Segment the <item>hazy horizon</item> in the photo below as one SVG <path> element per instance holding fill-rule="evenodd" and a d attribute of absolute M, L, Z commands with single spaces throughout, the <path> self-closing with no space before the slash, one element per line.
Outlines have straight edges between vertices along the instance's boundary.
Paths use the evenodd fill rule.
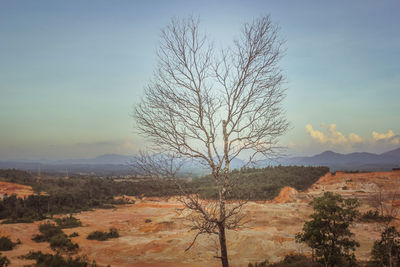
<path fill-rule="evenodd" d="M 270 14 L 272 21 L 280 26 L 280 34 L 286 41 L 286 53 L 280 65 L 286 78 L 287 97 L 283 104 L 292 127 L 281 139 L 281 144 L 288 147 L 289 155 L 314 155 L 329 149 L 339 153 L 364 152 L 381 153 L 400 147 L 399 101 L 400 97 L 400 35 L 398 30 L 400 5 L 399 1 L 336 1 L 332 2 L 310 1 L 295 2 L 283 1 L 206 1 L 198 2 L 176 1 L 169 2 L 159 1 L 148 3 L 133 1 L 69 1 L 65 2 L 43 1 L 7 1 L 0 1 L 0 160 L 19 159 L 53 159 L 88 158 L 106 154 L 135 154 L 143 145 L 143 139 L 134 133 L 133 106 L 141 100 L 144 86 L 150 79 L 156 63 L 155 51 L 159 44 L 160 31 L 174 17 L 200 16 L 202 29 L 210 35 L 216 46 L 227 45 L 238 35 L 241 25 L 260 15 Z"/>

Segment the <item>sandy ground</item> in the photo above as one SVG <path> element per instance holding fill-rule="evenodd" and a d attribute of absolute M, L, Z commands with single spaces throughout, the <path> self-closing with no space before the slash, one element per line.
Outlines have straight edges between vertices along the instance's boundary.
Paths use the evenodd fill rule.
<path fill-rule="evenodd" d="M 135 204 L 119 206 L 115 209 L 98 210 L 79 213 L 74 215 L 82 221 L 83 227 L 63 230 L 68 234 L 78 232 L 79 236 L 71 239 L 79 244 L 80 248 L 79 254 L 87 255 L 90 260 L 95 259 L 99 266 L 175 266 L 220 266 L 219 260 L 214 257 L 216 252 L 215 239 L 207 236 L 201 237 L 192 249 L 185 253 L 185 248 L 190 244 L 195 234 L 186 218 L 176 211 L 182 207 L 174 198 L 168 199 L 153 199 L 138 200 Z M 250 262 L 262 261 L 266 258 L 271 262 L 280 260 L 284 255 L 296 252 L 310 254 L 309 248 L 294 241 L 295 234 L 301 230 L 304 223 L 312 212 L 312 208 L 308 204 L 312 197 L 320 195 L 325 191 L 332 191 L 347 196 L 353 196 L 363 199 L 375 192 L 379 186 L 387 190 L 400 189 L 400 172 L 360 173 L 351 174 L 345 173 L 327 174 L 305 192 L 298 192 L 292 188 L 284 188 L 275 200 L 267 202 L 250 202 L 245 205 L 244 210 L 246 216 L 244 228 L 227 232 L 229 258 L 232 266 L 246 266 Z M 11 266 L 22 266 L 30 262 L 17 258 L 32 250 L 51 251 L 47 243 L 36 243 L 31 240 L 32 236 L 37 233 L 38 223 L 32 224 L 22 224 L 0 225 L 0 234 L 10 236 L 14 241 L 18 238 L 23 242 L 10 252 L 3 252 L 11 261 Z M 357 223 L 352 227 L 361 246 L 356 252 L 358 259 L 368 259 L 373 242 L 380 237 L 380 226 L 373 223 Z M 115 227 L 119 230 L 121 237 L 107 241 L 92 241 L 86 239 L 87 234 L 95 230 L 107 231 L 111 227 Z M 364 204 L 362 208 L 366 210 L 370 208 Z M 152 221 L 146 223 L 147 218 Z"/>

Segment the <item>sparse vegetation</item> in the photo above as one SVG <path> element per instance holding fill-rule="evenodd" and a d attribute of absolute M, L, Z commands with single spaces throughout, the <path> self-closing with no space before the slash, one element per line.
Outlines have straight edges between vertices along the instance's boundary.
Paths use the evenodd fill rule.
<path fill-rule="evenodd" d="M 289 254 L 291 255 L 286 255 L 284 259 L 280 262 L 274 263 L 269 264 L 268 260 L 258 263 L 253 263 L 255 264 L 250 263 L 249 262 L 248 267 L 307 267 L 322 267 L 321 263 L 313 262 L 312 259 L 308 258 L 304 255 L 300 254 Z"/>
<path fill-rule="evenodd" d="M 39 226 L 39 230 L 42 234 L 41 235 L 37 235 L 32 239 L 36 242 L 49 242 L 50 246 L 53 250 L 70 252 L 75 251 L 79 248 L 79 244 L 73 243 L 61 229 L 60 227 L 50 223 L 46 223 Z"/>
<path fill-rule="evenodd" d="M 70 257 L 70 256 L 66 258 L 63 257 L 58 253 L 54 255 L 50 254 L 44 254 L 40 251 L 36 251 L 38 252 L 30 252 L 26 255 L 24 257 L 25 259 L 29 259 L 34 260 L 37 262 L 32 266 L 39 267 L 97 267 L 97 265 L 95 261 L 91 263 L 89 263 L 88 259 L 84 256 L 78 256 L 74 258 Z"/>
<path fill-rule="evenodd" d="M 0 175 L 8 181 L 32 186 L 36 192 L 45 191 L 48 195 L 31 195 L 24 199 L 14 196 L 5 196 L 0 202 L 0 219 L 6 219 L 1 223 L 23 223 L 46 219 L 53 214 L 76 212 L 93 208 L 113 208 L 112 204 L 120 204 L 125 203 L 123 199 L 114 200 L 114 196 L 121 195 L 144 196 L 175 196 L 181 193 L 174 181 L 168 179 L 155 181 L 150 179 L 144 179 L 139 182 L 131 181 L 124 181 L 116 182 L 111 179 L 87 177 L 72 177 L 68 179 L 60 178 L 44 177 L 38 180 L 26 172 L 14 170 L 5 171 L 1 170 Z M 238 187 L 240 187 L 240 194 L 229 196 L 233 198 L 241 198 L 253 200 L 265 200 L 274 198 L 284 186 L 290 186 L 300 190 L 304 190 L 311 186 L 318 179 L 330 170 L 325 167 L 276 166 L 259 169 L 255 168 L 248 168 L 240 170 L 232 170 L 232 177 L 238 177 Z M 215 181 L 210 175 L 190 181 L 182 180 L 181 184 L 188 193 L 198 193 L 205 198 L 216 198 Z M 65 218 L 61 223 L 74 225 L 74 219 Z"/>
<path fill-rule="evenodd" d="M 381 222 L 381 223 L 390 221 L 392 218 L 387 216 L 381 215 L 378 210 L 368 210 L 368 211 L 360 215 L 360 221 L 365 222 Z"/>
<path fill-rule="evenodd" d="M 95 231 L 91 233 L 87 236 L 87 239 L 92 240 L 105 241 L 111 238 L 117 238 L 119 237 L 119 233 L 117 229 L 115 228 L 111 228 L 110 227 L 109 232 Z"/>

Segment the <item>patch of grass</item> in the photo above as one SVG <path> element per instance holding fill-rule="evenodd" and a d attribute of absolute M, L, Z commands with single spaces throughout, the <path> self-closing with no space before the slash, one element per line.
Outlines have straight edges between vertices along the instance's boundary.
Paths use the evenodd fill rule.
<path fill-rule="evenodd" d="M 87 237 L 88 240 L 92 240 L 105 241 L 111 238 L 117 238 L 119 237 L 119 233 L 117 229 L 115 228 L 111 228 L 110 227 L 109 232 L 95 231 L 89 234 Z"/>

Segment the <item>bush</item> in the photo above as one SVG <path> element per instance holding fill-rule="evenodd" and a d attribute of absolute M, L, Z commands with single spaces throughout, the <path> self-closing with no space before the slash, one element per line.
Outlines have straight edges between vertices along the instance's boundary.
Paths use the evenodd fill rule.
<path fill-rule="evenodd" d="M 362 214 L 360 218 L 360 221 L 365 222 L 387 222 L 391 220 L 392 218 L 393 217 L 387 216 L 383 216 L 379 214 L 378 210 L 372 211 L 374 210 L 370 210 L 365 213 Z"/>
<path fill-rule="evenodd" d="M 49 242 L 52 236 L 64 234 L 60 227 L 57 226 L 51 223 L 47 222 L 48 223 L 42 224 L 39 227 L 39 231 L 43 234 L 41 235 L 37 235 L 33 238 L 31 239 L 34 240 L 36 242 Z"/>
<path fill-rule="evenodd" d="M 313 262 L 309 257 L 308 259 L 305 255 L 299 254 L 293 254 L 289 255 L 286 255 L 283 261 L 271 265 L 271 267 L 301 267 L 305 266 L 312 267 L 322 267 L 322 265 L 316 262 Z"/>
<path fill-rule="evenodd" d="M 37 262 L 33 266 L 40 267 L 97 267 L 97 265 L 95 261 L 94 261 L 90 264 L 88 260 L 85 256 L 79 256 L 75 258 L 70 257 L 66 258 L 64 258 L 59 254 L 58 253 L 54 255 L 50 254 L 43 254 L 42 252 L 38 251 L 36 252 L 29 252 L 27 255 L 23 256 L 25 259 L 29 259 L 34 260 Z"/>
<path fill-rule="evenodd" d="M 117 229 L 115 228 L 110 228 L 109 231 L 108 235 L 110 239 L 111 238 L 117 238 L 119 237 L 119 233 Z"/>
<path fill-rule="evenodd" d="M 60 228 L 62 229 L 69 228 L 73 228 L 82 226 L 82 224 L 80 220 L 76 218 L 71 215 L 68 216 L 60 218 L 56 218 L 55 221 Z"/>
<path fill-rule="evenodd" d="M 5 251 L 12 250 L 15 246 L 17 243 L 12 242 L 8 237 L 2 236 L 4 237 L 0 237 L 0 251 Z"/>
<path fill-rule="evenodd" d="M 0 267 L 7 266 L 11 263 L 10 262 L 9 260 L 6 256 L 2 256 L 1 252 L 0 255 Z"/>
<path fill-rule="evenodd" d="M 118 230 L 115 228 L 110 228 L 108 233 L 106 232 L 99 231 L 95 231 L 89 234 L 87 237 L 88 240 L 92 240 L 105 241 L 109 239 L 110 238 L 118 238 L 119 236 Z"/>
<path fill-rule="evenodd" d="M 50 246 L 53 250 L 60 249 L 66 251 L 74 251 L 78 249 L 79 247 L 79 245 L 75 243 L 71 243 L 73 242 L 63 233 L 64 234 L 58 234 L 51 237 L 49 241 L 50 245 Z"/>
<path fill-rule="evenodd" d="M 286 255 L 284 259 L 282 261 L 275 263 L 271 264 L 270 265 L 266 259 L 265 261 L 258 263 L 253 263 L 255 264 L 250 263 L 249 262 L 248 267 L 306 267 L 304 266 L 311 267 L 322 267 L 322 265 L 316 262 L 313 262 L 309 257 L 308 259 L 305 255 L 299 254 L 292 254 L 290 255 Z"/>
<path fill-rule="evenodd" d="M 50 246 L 53 250 L 74 251 L 78 249 L 79 245 L 72 242 L 67 236 L 61 229 L 60 227 L 50 223 L 46 223 L 39 226 L 39 231 L 43 234 L 41 235 L 37 235 L 32 239 L 36 242 L 49 242 Z"/>
<path fill-rule="evenodd" d="M 269 262 L 267 261 L 269 260 L 265 260 L 265 261 L 258 263 L 253 263 L 255 264 L 250 263 L 249 262 L 248 267 L 267 267 Z"/>
<path fill-rule="evenodd" d="M 80 235 L 76 232 L 73 232 L 73 233 L 68 236 L 71 237 L 76 237 Z"/>

